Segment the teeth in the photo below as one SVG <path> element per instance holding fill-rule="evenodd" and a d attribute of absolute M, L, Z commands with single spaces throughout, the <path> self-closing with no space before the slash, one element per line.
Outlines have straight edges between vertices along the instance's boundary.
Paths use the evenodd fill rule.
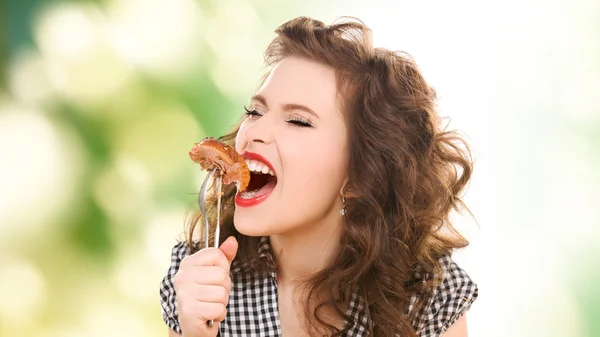
<path fill-rule="evenodd" d="M 256 195 L 257 191 L 244 191 L 239 195 L 243 198 L 247 198 L 246 199 L 252 198 Z"/>
<path fill-rule="evenodd" d="M 265 164 L 259 161 L 253 160 L 248 160 L 247 158 L 246 162 L 250 171 L 255 172 L 266 174 L 271 174 L 269 175 L 275 176 L 275 175 L 274 171 L 270 170 L 270 168 Z"/>

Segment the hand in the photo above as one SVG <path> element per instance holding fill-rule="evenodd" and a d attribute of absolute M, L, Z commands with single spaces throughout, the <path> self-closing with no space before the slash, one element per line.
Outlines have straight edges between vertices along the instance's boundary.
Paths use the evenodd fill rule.
<path fill-rule="evenodd" d="M 213 337 L 217 335 L 219 323 L 225 319 L 227 313 L 226 309 L 232 284 L 229 272 L 231 263 L 235 257 L 238 249 L 237 239 L 230 237 L 218 248 L 206 248 L 186 257 L 182 260 L 178 271 L 174 278 L 174 286 L 176 291 L 180 326 L 184 337 Z M 213 320 L 214 324 L 210 329 L 207 325 L 208 320 Z"/>

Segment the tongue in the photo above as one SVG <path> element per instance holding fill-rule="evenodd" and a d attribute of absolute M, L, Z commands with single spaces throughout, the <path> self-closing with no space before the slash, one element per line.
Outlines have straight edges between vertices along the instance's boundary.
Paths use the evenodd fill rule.
<path fill-rule="evenodd" d="M 257 193 L 253 196 L 256 197 L 264 195 L 272 191 L 274 188 L 276 184 L 276 180 L 271 180 L 265 185 L 258 189 L 255 193 Z"/>

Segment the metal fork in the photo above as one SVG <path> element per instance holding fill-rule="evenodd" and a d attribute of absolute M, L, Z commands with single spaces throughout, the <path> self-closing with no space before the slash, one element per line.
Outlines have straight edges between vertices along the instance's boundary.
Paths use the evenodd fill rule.
<path fill-rule="evenodd" d="M 215 238 L 213 246 L 218 249 L 218 242 L 220 234 L 220 213 L 221 205 L 222 183 L 222 174 L 217 168 L 213 168 L 207 175 L 200 189 L 198 200 L 198 204 L 201 212 L 204 219 L 205 231 L 205 248 L 209 248 L 209 242 L 210 234 L 209 227 L 209 222 L 206 210 L 206 196 L 209 186 L 209 182 L 214 175 L 218 174 L 216 189 L 217 191 L 217 220 L 215 232 Z"/>
<path fill-rule="evenodd" d="M 217 168 L 213 168 L 207 175 L 200 189 L 198 200 L 198 204 L 204 219 L 205 231 L 205 248 L 209 248 L 210 233 L 208 216 L 206 210 L 206 196 L 208 188 L 208 183 L 214 175 L 214 174 L 218 174 L 217 185 L 217 218 L 214 239 L 214 247 L 218 248 L 220 233 L 220 211 L 221 205 L 222 183 L 222 172 L 217 172 Z M 214 324 L 213 320 L 208 320 L 206 323 L 209 328 L 212 328 L 213 324 Z"/>
<path fill-rule="evenodd" d="M 204 180 L 199 192 L 198 199 L 198 205 L 201 212 L 204 220 L 205 234 L 204 238 L 205 240 L 205 248 L 209 248 L 209 223 L 208 216 L 206 210 L 206 195 L 208 188 L 208 184 L 217 169 L 215 168 L 209 171 Z"/>

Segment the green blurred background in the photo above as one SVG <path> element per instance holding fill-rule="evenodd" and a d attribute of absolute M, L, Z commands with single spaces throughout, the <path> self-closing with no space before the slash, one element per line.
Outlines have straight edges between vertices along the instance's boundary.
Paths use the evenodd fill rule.
<path fill-rule="evenodd" d="M 476 171 L 465 199 L 479 222 L 456 214 L 455 223 L 473 244 L 454 256 L 480 286 L 480 297 L 469 313 L 470 336 L 600 336 L 600 249 L 597 241 L 600 237 L 600 1 L 485 1 L 316 1 L 74 0 L 70 1 L 2 0 L 0 16 L 0 336 L 72 337 L 77 336 L 167 336 L 160 314 L 158 284 L 169 266 L 170 249 L 182 232 L 186 212 L 194 209 L 195 196 L 204 175 L 186 154 L 192 144 L 206 136 L 218 136 L 235 124 L 263 72 L 262 54 L 278 25 L 301 14 L 329 22 L 342 15 L 357 16 L 373 29 L 375 45 L 411 52 L 440 96 L 440 111 L 469 136 L 476 158 Z"/>

